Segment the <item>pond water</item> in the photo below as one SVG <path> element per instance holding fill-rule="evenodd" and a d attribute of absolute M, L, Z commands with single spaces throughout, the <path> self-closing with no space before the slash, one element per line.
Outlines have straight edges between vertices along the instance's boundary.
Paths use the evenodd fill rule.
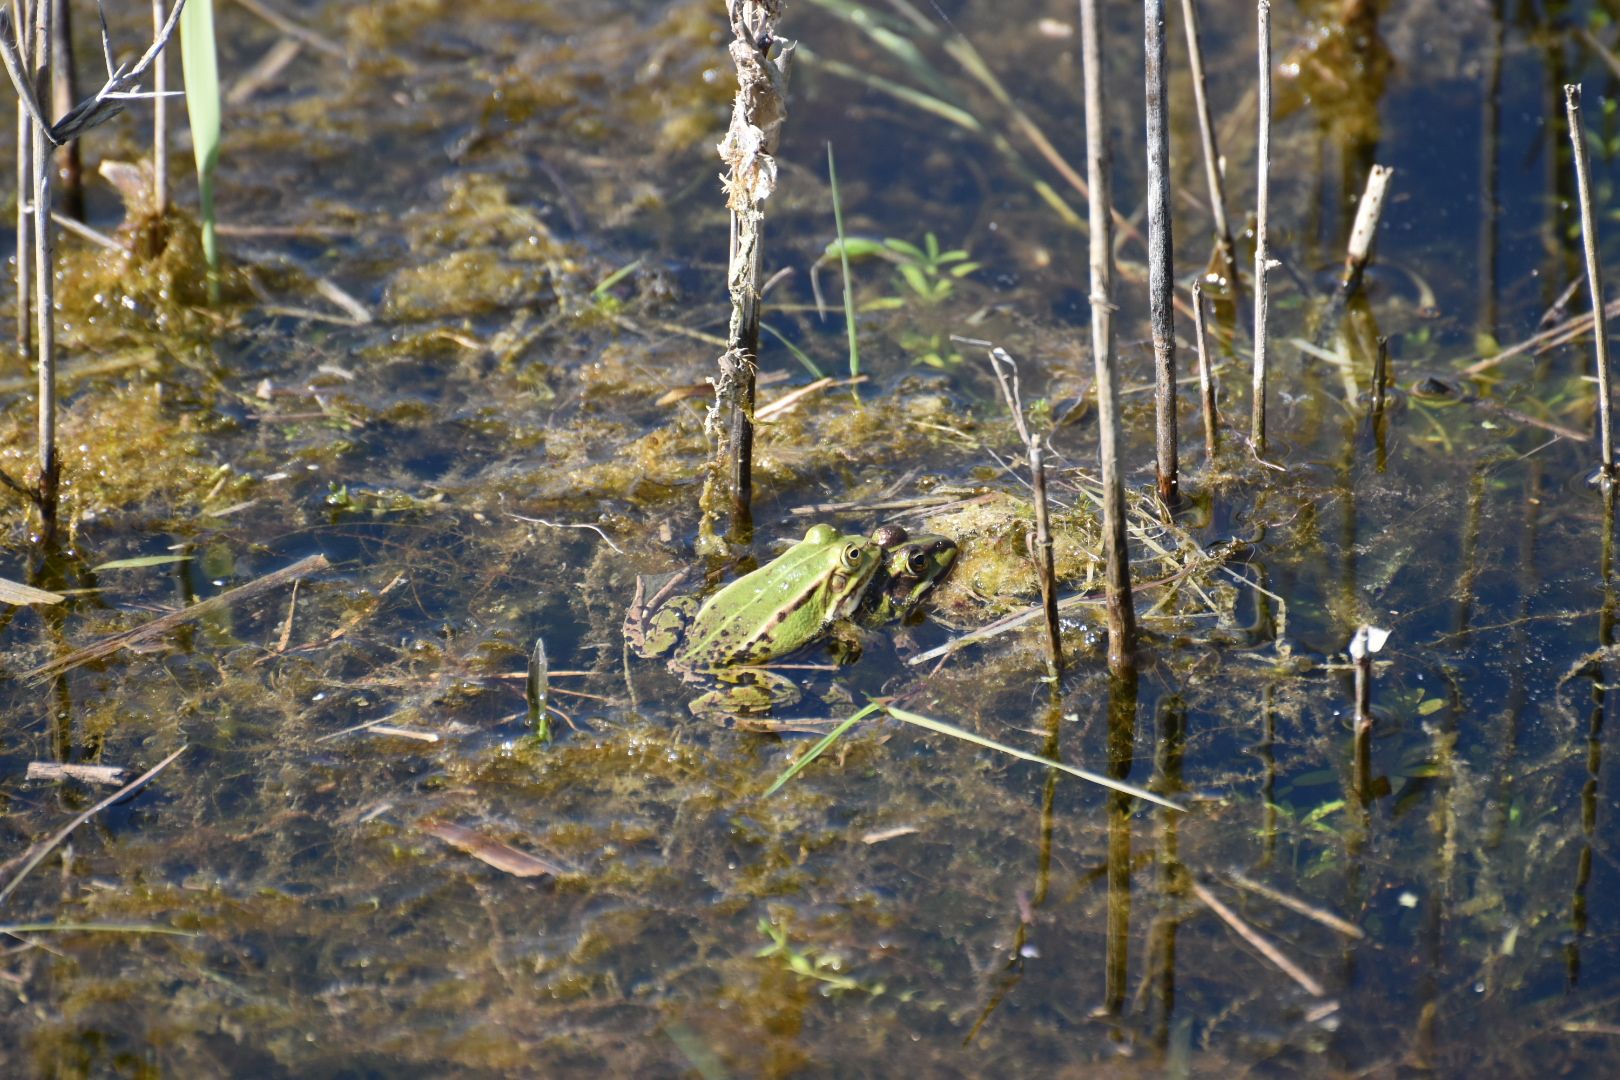
<path fill-rule="evenodd" d="M 190 248 L 140 270 L 76 238 L 62 239 L 64 537 L 47 553 L 14 498 L 0 574 L 69 594 L 61 605 L 8 609 L 0 625 L 0 889 L 32 850 L 115 789 L 25 776 L 30 761 L 147 768 L 186 747 L 142 792 L 92 816 L 0 900 L 0 1055 L 6 1075 L 1075 1075 L 1613 1075 L 1620 1065 L 1620 862 L 1607 842 L 1619 779 L 1606 748 L 1614 653 L 1613 508 L 1587 480 L 1597 460 L 1591 335 L 1509 348 L 1587 311 L 1562 84 L 1583 81 L 1602 251 L 1619 251 L 1616 30 L 1592 4 L 1277 2 L 1274 19 L 1272 384 L 1265 465 L 1246 450 L 1250 348 L 1242 298 L 1211 285 L 1223 447 L 1207 460 L 1192 382 L 1182 385 L 1183 503 L 1166 526 L 1152 508 L 1152 350 L 1146 324 L 1140 11 L 1116 4 L 1105 31 L 1120 238 L 1118 323 L 1142 672 L 1132 693 L 1106 676 L 1090 507 L 1096 466 L 1083 201 L 1062 170 L 1084 165 L 1075 7 L 1033 0 L 991 5 L 793 0 L 782 31 L 801 41 L 766 232 L 762 406 L 848 366 L 836 265 L 815 266 L 834 235 L 828 142 L 848 234 L 914 244 L 853 265 L 863 382 L 818 388 L 761 425 L 755 477 L 756 565 L 820 520 L 863 534 L 888 521 L 957 535 L 964 556 L 929 620 L 869 635 L 857 664 L 799 675 L 809 692 L 765 733 L 693 717 L 690 686 L 626 650 L 621 625 L 638 578 L 694 564 L 706 389 L 725 332 L 727 223 L 715 154 L 734 88 L 719 2 L 285 1 L 278 8 L 308 31 L 279 70 L 259 66 L 285 35 L 238 5 L 217 12 L 231 103 L 218 187 L 227 266 L 224 301 L 202 305 Z M 982 344 L 1015 356 L 1032 424 L 1049 434 L 1066 608 L 1067 667 L 1053 685 L 1031 628 L 913 660 L 1029 600 L 1027 469 Z M 1216 0 L 1201 6 L 1210 94 L 1236 226 L 1255 204 L 1254 6 Z M 1169 6 L 1177 296 L 1211 264 L 1212 233 L 1179 4 Z M 829 725 L 876 697 L 996 741 L 1141 784 L 1185 806 L 1174 812 L 884 716 L 867 719 L 776 793 L 765 790 Z M 86 645 L 320 554 L 328 565 L 66 670 L 36 670 Z M 1339 318 L 1332 299 L 1364 176 L 1374 162 L 1395 168 L 1366 285 Z M 9 353 L 0 467 L 25 476 L 34 452 L 29 375 Z M 1358 761 L 1348 642 L 1362 624 L 1391 631 L 1371 673 L 1372 738 Z M 87 166 L 146 155 L 150 108 L 134 106 L 84 145 Z M 553 739 L 534 736 L 523 677 L 537 637 L 552 667 Z M 1394 389 L 1381 422 L 1368 419 L 1376 338 L 1387 337 Z M 125 207 L 99 178 L 86 189 L 90 225 L 118 231 Z M 173 152 L 177 201 L 195 206 L 184 141 Z M 113 37 L 132 49 L 146 12 L 118 10 Z M 1177 321 L 1183 377 L 1196 370 L 1186 310 Z"/>

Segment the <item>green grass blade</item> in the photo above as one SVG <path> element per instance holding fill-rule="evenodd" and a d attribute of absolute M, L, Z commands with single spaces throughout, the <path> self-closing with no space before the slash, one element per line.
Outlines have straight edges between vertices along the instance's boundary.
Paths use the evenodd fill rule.
<path fill-rule="evenodd" d="M 813 377 L 818 379 L 826 377 L 817 364 L 802 350 L 771 325 L 761 322 L 761 328 L 776 338 L 807 370 Z"/>
<path fill-rule="evenodd" d="M 886 709 L 890 715 L 904 722 L 941 734 L 956 738 L 1027 761 L 1055 768 L 1092 783 L 1182 812 L 1185 808 L 1165 798 L 1140 787 L 1002 744 L 940 721 L 891 706 Z"/>
<path fill-rule="evenodd" d="M 203 246 L 208 268 L 208 292 L 211 301 L 219 301 L 220 270 L 214 201 L 214 180 L 220 149 L 222 105 L 215 42 L 213 0 L 189 0 L 178 21 L 182 64 L 189 120 L 197 169 Z"/>
<path fill-rule="evenodd" d="M 861 720 L 882 708 L 877 702 L 866 706 L 842 722 L 813 746 L 809 751 L 779 776 L 763 794 L 766 798 L 773 794 L 791 779 L 815 760 L 840 737 Z"/>
<path fill-rule="evenodd" d="M 850 376 L 854 378 L 860 374 L 859 355 L 848 246 L 845 236 L 833 149 L 829 141 L 827 149 L 829 180 L 843 282 L 843 296 L 848 342 Z"/>

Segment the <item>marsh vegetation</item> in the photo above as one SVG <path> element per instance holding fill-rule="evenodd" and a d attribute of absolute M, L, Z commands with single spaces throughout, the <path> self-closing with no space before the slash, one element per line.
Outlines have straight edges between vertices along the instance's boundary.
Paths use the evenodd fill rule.
<path fill-rule="evenodd" d="M 84 138 L 86 222 L 118 245 L 57 236 L 60 516 L 49 544 L 28 498 L 11 498 L 0 574 L 64 598 L 0 608 L 1 1059 L 8 1075 L 1041 1075 L 1099 1067 L 1117 1075 L 1612 1073 L 1620 1062 L 1620 893 L 1612 834 L 1613 496 L 1593 483 L 1598 412 L 1564 83 L 1582 83 L 1599 256 L 1616 256 L 1619 34 L 1601 6 L 1278 1 L 1271 11 L 1269 394 L 1263 455 L 1250 446 L 1257 105 L 1254 5 L 1208 0 L 1199 11 L 1235 257 L 1220 252 L 1178 4 L 1165 37 L 1180 433 L 1179 502 L 1158 499 L 1139 8 L 1104 4 L 1123 503 L 1139 637 L 1130 692 L 1108 673 L 1078 31 L 1070 5 L 790 1 L 782 31 L 798 40 L 764 243 L 750 545 L 697 552 L 711 376 L 728 339 L 728 210 L 716 176 L 734 85 L 718 1 L 257 0 L 216 9 L 226 106 L 214 187 L 221 268 L 211 300 L 186 137 L 177 121 L 164 244 L 152 241 L 150 109 L 137 103 Z M 881 621 L 844 665 L 814 642 L 800 702 L 750 726 L 693 717 L 690 685 L 627 649 L 622 627 L 639 577 L 688 569 L 706 595 L 824 522 L 857 539 L 886 524 L 952 538 L 961 552 L 920 619 Z M 1039 604 L 1027 447 L 986 354 L 1016 359 L 1024 422 L 1043 444 L 1064 660 L 1054 681 L 1037 617 L 989 637 L 974 632 Z M 0 469 L 26 479 L 36 460 L 33 373 L 9 348 L 0 359 Z M 1175 811 L 901 721 L 907 713 L 1151 790 Z M 1340 287 L 1359 200 L 1373 166 L 1393 167 L 1370 262 L 1353 292 Z M 1204 293 L 1221 444 L 1211 459 L 1202 436 L 1191 285 Z M 93 814 L 23 875 L 27 853 L 182 745 L 187 749 L 137 794 Z M 550 738 L 537 736 L 524 695 L 536 638 L 544 642 Z M 764 794 L 836 722 L 883 702 L 779 790 Z M 150 40 L 148 5 L 109 6 L 114 41 Z M 1364 712 L 1349 644 L 1362 626 L 1389 632 L 1363 663 Z M 840 256 L 846 254 L 861 364 L 850 373 Z M 123 777 L 36 768 L 118 766 Z M 838 227 L 826 143 L 836 148 Z M 94 34 L 74 45 L 99 70 Z"/>

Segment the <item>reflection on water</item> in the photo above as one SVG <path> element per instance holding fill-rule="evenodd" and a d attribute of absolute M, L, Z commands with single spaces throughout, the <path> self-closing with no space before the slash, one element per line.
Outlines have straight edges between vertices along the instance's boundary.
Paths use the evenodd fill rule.
<path fill-rule="evenodd" d="M 1620 974 L 1604 736 L 1614 666 L 1613 501 L 1584 483 L 1594 458 L 1589 341 L 1534 336 L 1582 313 L 1561 83 L 1586 79 L 1601 223 L 1608 229 L 1617 121 L 1599 102 L 1616 33 L 1600 16 L 1436 3 L 1278 5 L 1274 184 L 1274 470 L 1242 451 L 1249 343 L 1229 297 L 1214 304 L 1225 449 L 1206 465 L 1192 409 L 1183 414 L 1185 502 L 1172 530 L 1143 517 L 1132 539 L 1145 639 L 1137 684 L 1109 686 L 1091 605 L 1070 609 L 1070 667 L 1054 687 L 1027 631 L 919 665 L 906 660 L 1016 603 L 1027 528 L 1017 513 L 1016 439 L 973 337 L 1018 356 L 1026 404 L 1043 428 L 1086 391 L 1083 196 L 1063 174 L 1080 156 L 1076 46 L 1068 8 L 965 5 L 924 13 L 804 0 L 787 17 L 804 45 L 767 233 L 767 340 L 764 403 L 811 381 L 783 339 L 828 375 L 843 368 L 844 326 L 814 311 L 810 271 L 833 237 L 823 141 L 835 142 L 848 233 L 872 240 L 853 270 L 867 383 L 817 389 L 761 427 L 755 560 L 817 519 L 862 532 L 885 520 L 975 522 L 946 621 L 872 636 L 856 665 L 804 675 L 803 720 L 848 714 L 869 695 L 1177 798 L 1182 815 L 886 721 L 860 726 L 776 795 L 759 794 L 809 743 L 694 721 L 680 680 L 625 652 L 620 627 L 637 578 L 690 564 L 705 397 L 722 322 L 726 223 L 712 155 L 732 94 L 715 4 L 560 4 L 288 4 L 344 61 L 312 44 L 233 109 L 219 193 L 241 287 L 215 317 L 98 276 L 101 257 L 63 240 L 68 362 L 117 360 L 74 381 L 65 419 L 72 543 L 41 561 L 16 517 L 8 575 L 72 595 L 61 607 L 5 614 L 4 853 L 19 856 L 112 790 L 23 777 L 30 760 L 148 767 L 184 743 L 188 751 L 141 795 L 96 814 L 2 902 L 6 922 L 121 926 L 16 935 L 4 959 L 0 1051 L 20 1074 L 1002 1074 L 1102 1065 L 1123 1074 L 1611 1072 Z M 1136 12 L 1110 12 L 1128 480 L 1145 491 L 1152 475 Z M 1209 83 L 1234 223 L 1253 205 L 1253 6 L 1221 1 L 1202 8 Z M 41 683 L 20 675 L 79 646 L 320 552 L 334 568 Z M 1178 295 L 1210 261 L 1212 240 L 1178 11 L 1170 12 Z M 1396 169 L 1367 285 L 1339 312 L 1330 297 L 1364 175 L 1374 162 Z M 1083 523 L 1095 430 L 1087 409 L 1050 435 L 1067 516 Z M 1358 755 L 1349 639 L 1362 624 L 1392 631 L 1370 671 L 1372 729 Z M 551 661 L 554 742 L 530 738 L 521 677 L 537 636 Z M 227 7 L 226 69 L 245 73 L 281 34 Z M 3 466 L 21 474 L 32 446 L 24 380 L 8 388 Z M 1387 338 L 1394 389 L 1377 421 L 1368 395 L 1379 338 Z M 133 115 L 86 153 L 134 158 L 144 137 Z M 1090 532 L 1075 524 L 1068 580 L 1084 590 Z M 116 228 L 116 201 L 92 187 L 91 222 Z M 524 878 L 525 852 L 568 871 Z M 1195 545 L 1221 558 L 1178 574 Z"/>

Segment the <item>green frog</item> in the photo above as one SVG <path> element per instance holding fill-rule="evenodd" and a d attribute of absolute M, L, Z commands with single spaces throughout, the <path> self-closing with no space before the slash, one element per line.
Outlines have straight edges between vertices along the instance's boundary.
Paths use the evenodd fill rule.
<path fill-rule="evenodd" d="M 687 682 L 715 685 L 689 703 L 695 715 L 715 717 L 758 714 L 795 703 L 802 695 L 793 680 L 762 666 L 821 639 L 851 619 L 871 627 L 905 615 L 950 566 L 956 546 L 944 537 L 909 538 L 902 528 L 882 527 L 870 538 L 818 524 L 778 558 L 735 581 L 700 604 L 694 595 L 664 599 L 681 581 L 680 575 L 649 601 L 641 579 L 623 628 L 628 645 L 641 657 L 669 656 L 668 667 Z M 875 584 L 885 598 L 868 612 L 862 601 Z"/>
<path fill-rule="evenodd" d="M 958 554 L 958 545 L 950 537 L 929 533 L 910 535 L 901 527 L 889 525 L 878 528 L 872 538 L 884 551 L 883 564 L 863 595 L 856 617 L 857 624 L 869 629 L 878 629 L 893 623 L 908 623 L 922 599 L 948 574 Z"/>

